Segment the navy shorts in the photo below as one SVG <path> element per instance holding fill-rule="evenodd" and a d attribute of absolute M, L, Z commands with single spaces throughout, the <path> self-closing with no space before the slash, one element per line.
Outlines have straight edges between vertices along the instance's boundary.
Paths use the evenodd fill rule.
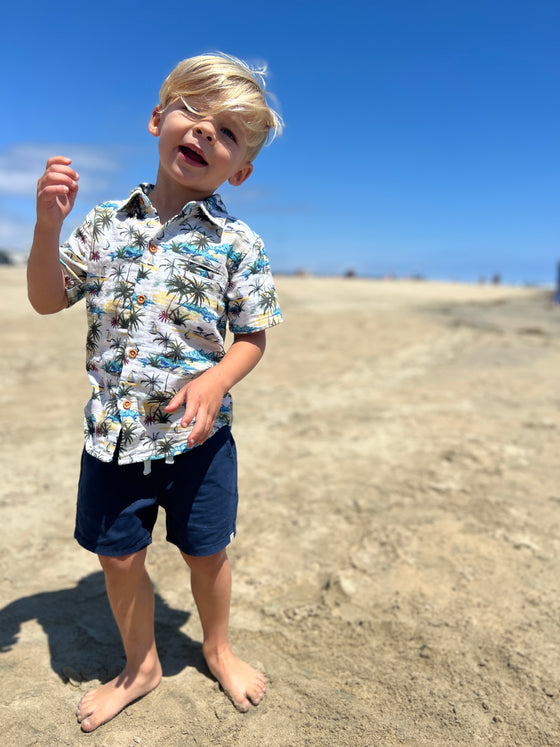
<path fill-rule="evenodd" d="M 166 516 L 167 540 L 178 546 L 181 551 L 191 556 L 205 556 L 214 554 L 225 548 L 235 536 L 238 497 L 236 448 L 230 428 L 225 425 L 203 444 L 175 457 L 173 463 L 166 463 L 164 459 L 152 460 L 150 474 L 143 475 L 144 463 L 117 465 L 117 452 L 111 463 L 102 462 L 83 451 L 78 493 L 75 539 L 85 548 L 100 555 L 119 556 L 135 553 L 150 544 L 159 506 L 165 508 Z"/>

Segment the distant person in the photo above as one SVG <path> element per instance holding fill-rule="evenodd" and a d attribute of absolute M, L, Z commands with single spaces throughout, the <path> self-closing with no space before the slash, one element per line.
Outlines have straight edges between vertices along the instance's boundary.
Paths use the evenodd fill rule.
<path fill-rule="evenodd" d="M 553 298 L 553 302 L 556 306 L 560 304 L 560 262 L 557 266 L 557 280 L 555 292 Z"/>
<path fill-rule="evenodd" d="M 33 307 L 43 315 L 57 312 L 86 297 L 88 322 L 86 367 L 93 390 L 85 411 L 85 446 L 81 463 L 75 537 L 82 546 L 98 555 L 105 574 L 107 592 L 126 655 L 126 666 L 120 676 L 83 696 L 76 712 L 83 731 L 91 732 L 159 684 L 162 673 L 154 636 L 154 593 L 144 564 L 159 505 L 166 509 L 167 539 L 178 547 L 191 572 L 191 586 L 203 629 L 203 651 L 208 667 L 237 708 L 244 712 L 260 703 L 265 693 L 265 676 L 234 655 L 227 638 L 232 574 L 225 548 L 234 537 L 238 496 L 235 445 L 231 435 L 232 407 L 230 389 L 255 367 L 265 351 L 265 330 L 283 321 L 262 240 L 245 224 L 229 215 L 216 190 L 224 181 L 239 187 L 252 173 L 254 159 L 265 142 L 283 129 L 281 119 L 267 104 L 262 70 L 254 70 L 235 58 L 219 53 L 185 59 L 166 77 L 147 129 L 159 140 L 159 166 L 155 185 L 141 184 L 124 200 L 98 204 L 59 249 L 60 230 L 76 199 L 79 177 L 66 156 L 51 157 L 37 187 L 37 221 L 28 269 L 28 294 Z M 226 324 L 233 334 L 233 344 L 225 351 Z"/>

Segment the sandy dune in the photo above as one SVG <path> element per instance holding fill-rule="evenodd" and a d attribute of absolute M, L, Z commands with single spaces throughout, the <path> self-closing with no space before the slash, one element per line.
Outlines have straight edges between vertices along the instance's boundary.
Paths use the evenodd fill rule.
<path fill-rule="evenodd" d="M 71 536 L 81 440 L 81 411 L 89 390 L 83 369 L 84 309 L 79 307 L 48 318 L 37 316 L 27 304 L 23 268 L 0 269 L 1 354 L 0 633 L 1 646 L 0 745 L 42 745 L 253 747 L 438 745 L 560 745 L 560 394 L 560 310 L 551 306 L 549 293 L 533 289 L 352 279 L 278 278 L 285 325 L 270 331 L 268 351 L 260 367 L 235 390 L 235 433 L 240 454 L 241 496 L 238 536 L 230 550 L 235 579 L 231 631 L 236 651 L 266 671 L 270 683 L 265 703 L 248 715 L 237 714 L 207 672 L 201 654 L 201 633 L 182 561 L 158 527 L 148 560 L 157 595 L 158 640 L 165 674 L 161 687 L 92 735 L 82 735 L 72 715 L 82 692 L 120 671 L 122 655 L 96 559 L 78 547 Z"/>

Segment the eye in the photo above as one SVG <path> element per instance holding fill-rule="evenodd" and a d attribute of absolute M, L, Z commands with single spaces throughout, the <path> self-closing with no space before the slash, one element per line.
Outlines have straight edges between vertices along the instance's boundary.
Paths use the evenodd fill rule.
<path fill-rule="evenodd" d="M 195 106 L 183 97 L 179 97 L 180 101 L 181 101 L 184 108 L 189 114 L 196 116 L 200 115 L 200 109 Z"/>
<path fill-rule="evenodd" d="M 235 135 L 230 129 L 226 127 L 221 127 L 222 131 L 226 137 L 230 139 L 234 142 L 237 143 L 237 139 Z"/>

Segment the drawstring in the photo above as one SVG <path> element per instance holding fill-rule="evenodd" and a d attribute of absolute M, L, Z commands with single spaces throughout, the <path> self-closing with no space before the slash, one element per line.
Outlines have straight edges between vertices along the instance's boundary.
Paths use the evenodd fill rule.
<path fill-rule="evenodd" d="M 151 472 L 151 460 L 149 459 L 145 459 L 143 465 L 144 463 L 143 475 L 149 475 Z M 165 459 L 165 463 L 168 464 L 174 464 L 174 457 L 172 456 L 167 456 Z"/>

